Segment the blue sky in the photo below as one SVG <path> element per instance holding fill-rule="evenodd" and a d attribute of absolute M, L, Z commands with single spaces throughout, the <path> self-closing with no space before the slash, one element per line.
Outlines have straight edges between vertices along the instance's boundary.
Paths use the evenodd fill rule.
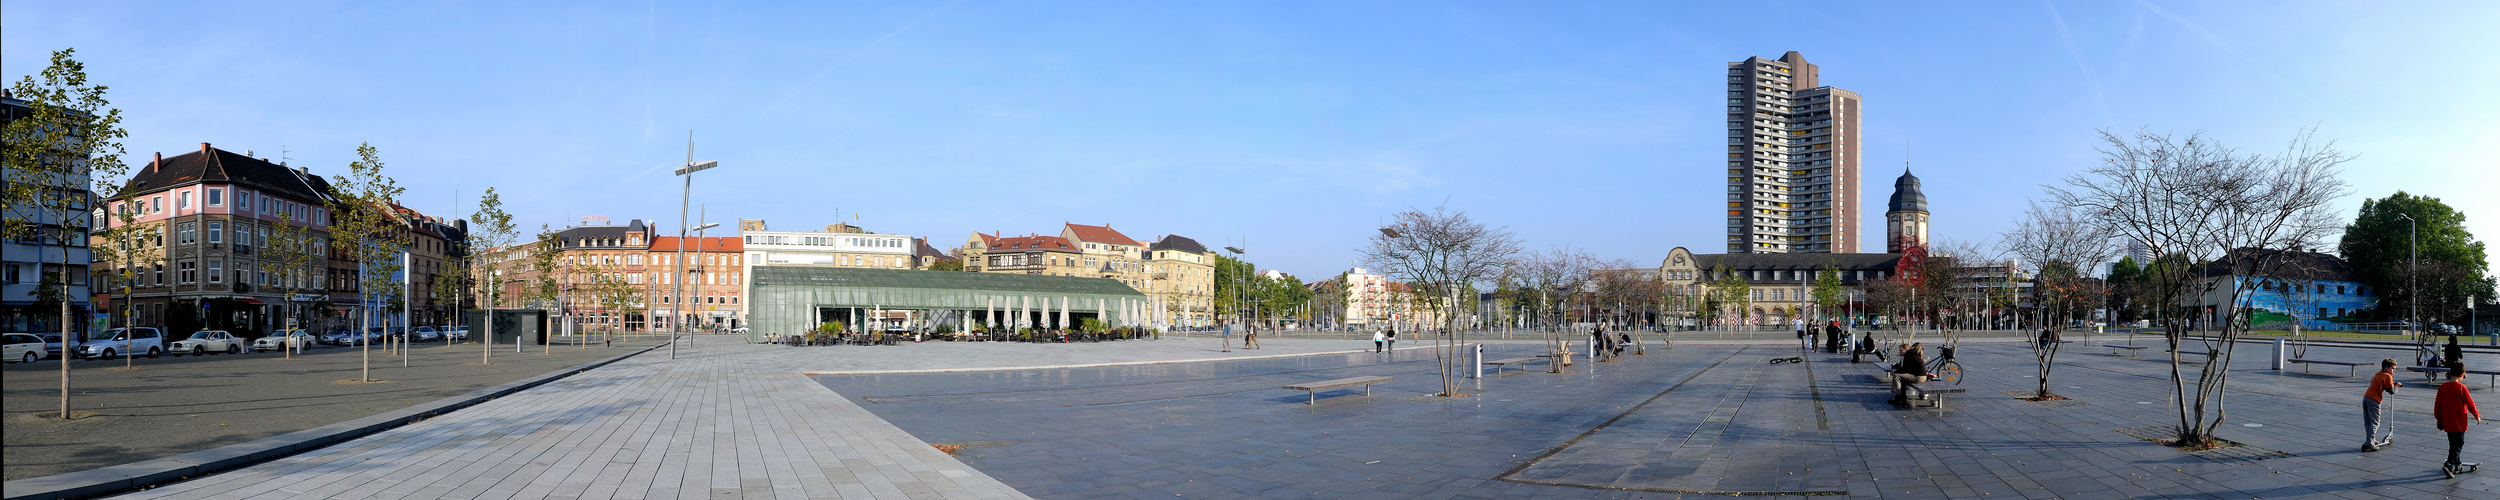
<path fill-rule="evenodd" d="M 1340 272 L 1383 216 L 1410 206 L 1448 205 L 1512 230 L 1533 248 L 1567 245 L 1652 266 L 1673 246 L 1719 251 L 1724 63 L 1796 50 L 1821 67 L 1824 83 L 1864 94 L 1868 199 L 1881 203 L 1908 152 L 1926 186 L 1940 239 L 1992 240 L 2046 184 L 2096 162 L 2094 129 L 2203 132 L 2241 148 L 2270 152 L 2306 126 L 2358 156 L 2344 175 L 2359 191 L 2340 206 L 2404 190 L 2441 198 L 2464 211 L 2483 240 L 2500 239 L 2498 95 L 2498 2 L 1624 2 L 640 2 L 124 2 L 85 0 L 0 3 L 0 74 L 12 82 L 42 67 L 47 52 L 73 46 L 130 121 L 129 158 L 215 145 L 339 173 L 362 141 L 376 145 L 417 209 L 466 215 L 480 190 L 494 185 L 529 227 L 597 216 L 675 220 L 679 183 L 662 167 L 683 161 L 690 128 L 697 157 L 724 165 L 695 179 L 694 196 L 715 221 L 766 218 L 774 229 L 805 230 L 842 220 L 953 246 L 975 231 L 1055 233 L 1061 222 L 1106 223 L 1140 240 L 1178 233 L 1215 245 L 1246 236 L 1253 261 L 1308 277 Z M 1880 249 L 1881 219 L 1865 218 L 1863 244 Z"/>

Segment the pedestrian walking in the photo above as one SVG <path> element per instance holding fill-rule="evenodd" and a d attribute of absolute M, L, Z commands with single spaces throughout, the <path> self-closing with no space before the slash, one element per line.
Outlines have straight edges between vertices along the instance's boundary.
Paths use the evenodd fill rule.
<path fill-rule="evenodd" d="M 1384 344 L 1386 340 L 1386 336 L 1379 330 L 1375 330 L 1372 340 L 1375 342 L 1375 353 L 1383 352 L 1384 348 Z"/>
<path fill-rule="evenodd" d="M 2374 452 L 2392 444 L 2393 434 L 2392 422 L 2388 419 L 2388 411 L 2383 400 L 2383 396 L 2395 393 L 2396 388 L 2404 385 L 2395 380 L 2393 373 L 2397 363 L 2392 358 L 2382 359 L 2379 371 L 2373 376 L 2362 404 L 2365 441 L 2362 452 Z M 2386 437 L 2380 437 L 2383 431 Z"/>
<path fill-rule="evenodd" d="M 2438 387 L 2434 405 L 2434 411 L 2439 429 L 2447 433 L 2449 447 L 2446 460 L 2443 464 L 2443 471 L 2453 478 L 2457 473 L 2470 471 L 2478 465 L 2461 461 L 2461 450 L 2465 442 L 2465 433 L 2469 428 L 2467 418 L 2471 417 L 2476 424 L 2481 420 L 2478 409 L 2472 400 L 2468 387 L 2462 382 L 2466 374 L 2463 364 L 2451 362 L 2447 382 Z"/>
<path fill-rule="evenodd" d="M 1255 325 L 1247 325 L 1245 328 L 1245 349 L 1255 349 L 1259 348 L 1257 342 L 1258 333 Z"/>
<path fill-rule="evenodd" d="M 1229 343 L 1232 331 L 1231 323 L 1227 322 L 1221 322 L 1221 336 L 1222 348 L 1221 352 L 1230 352 Z"/>
<path fill-rule="evenodd" d="M 1808 332 L 1800 325 L 1795 332 L 1796 337 L 1800 344 L 1801 349 L 1811 349 Z"/>
<path fill-rule="evenodd" d="M 1387 328 L 1387 335 L 1386 337 L 1388 350 L 1394 354 L 1395 344 L 1397 340 L 1397 332 L 1393 327 Z"/>

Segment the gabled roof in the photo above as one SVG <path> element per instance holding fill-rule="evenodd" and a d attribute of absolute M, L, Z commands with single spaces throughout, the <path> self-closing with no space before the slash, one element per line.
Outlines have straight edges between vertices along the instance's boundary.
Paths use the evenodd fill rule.
<path fill-rule="evenodd" d="M 1022 237 L 1009 237 L 997 238 L 989 244 L 988 251 L 993 253 L 1003 251 L 1015 252 L 1042 251 L 1080 253 L 1076 246 L 1065 238 L 1054 236 L 1029 235 Z"/>
<path fill-rule="evenodd" d="M 318 176 L 248 156 L 211 147 L 208 143 L 201 143 L 201 149 L 155 160 L 139 167 L 124 187 L 125 196 L 143 195 L 200 182 L 230 183 L 273 194 L 278 194 L 308 202 L 327 202 L 329 184 Z"/>
<path fill-rule="evenodd" d="M 1107 224 L 1099 226 L 1065 223 L 1067 234 L 1073 235 L 1078 241 L 1127 245 L 1135 245 L 1139 244 L 1136 240 L 1114 230 Z"/>
<path fill-rule="evenodd" d="M 738 237 L 725 236 L 723 237 L 702 237 L 699 243 L 689 246 L 685 251 L 702 252 L 743 252 L 743 239 Z M 679 242 L 683 240 L 696 239 L 692 237 L 661 236 L 651 238 L 650 250 L 657 252 L 663 251 L 670 252 L 679 251 Z"/>
<path fill-rule="evenodd" d="M 913 238 L 915 245 L 915 257 L 938 257 L 943 258 L 947 257 L 945 252 L 937 249 L 929 244 L 926 238 Z"/>
<path fill-rule="evenodd" d="M 1152 244 L 1149 249 L 1157 251 L 1163 250 L 1180 251 L 1197 254 L 1208 254 L 1208 249 L 1193 239 L 1177 235 L 1167 235 L 1161 240 Z"/>

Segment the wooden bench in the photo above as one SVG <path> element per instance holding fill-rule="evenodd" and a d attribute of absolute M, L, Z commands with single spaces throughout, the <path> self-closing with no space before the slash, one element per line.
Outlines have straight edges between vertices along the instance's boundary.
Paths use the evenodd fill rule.
<path fill-rule="evenodd" d="M 1483 364 L 1494 367 L 1497 374 L 1502 371 L 1501 367 L 1508 366 L 1512 366 L 1516 367 L 1537 361 L 1541 358 L 1532 356 L 1530 357 L 1523 357 L 1502 359 L 1486 361 Z"/>
<path fill-rule="evenodd" d="M 2367 363 L 2360 363 L 2335 361 L 2300 359 L 2294 358 L 2284 360 L 2288 363 L 2300 364 L 2303 365 L 2304 373 L 2309 373 L 2309 365 L 2321 365 L 2344 366 L 2348 367 L 2352 375 L 2357 375 L 2357 367 Z"/>
<path fill-rule="evenodd" d="M 2103 347 L 2113 348 L 2112 355 L 2117 355 L 2122 350 L 2126 350 L 2127 356 L 2135 356 L 2141 351 L 2149 348 L 2149 346 L 2139 346 L 2111 344 L 2105 344 Z"/>
<path fill-rule="evenodd" d="M 1365 387 L 1365 395 L 1369 397 L 1371 385 L 1392 381 L 1393 377 L 1379 376 L 1356 377 L 1287 385 L 1281 387 L 1287 390 L 1307 390 L 1310 394 L 1309 404 L 1316 405 L 1316 391 L 1323 390 L 1341 388 L 1359 385 Z"/>
<path fill-rule="evenodd" d="M 2413 366 L 2405 368 L 2408 371 L 2425 373 L 2427 381 L 2437 382 L 2439 376 L 2450 370 L 2446 367 L 2435 367 Z M 2492 377 L 2491 382 L 2487 383 L 2487 387 L 2500 385 L 2500 371 L 2490 370 L 2479 370 L 2469 369 L 2464 372 L 2471 375 L 2487 375 Z"/>

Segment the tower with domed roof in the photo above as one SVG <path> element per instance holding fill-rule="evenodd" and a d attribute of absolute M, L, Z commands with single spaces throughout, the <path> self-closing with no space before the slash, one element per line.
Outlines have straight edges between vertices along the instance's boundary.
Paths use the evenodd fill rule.
<path fill-rule="evenodd" d="M 1929 212 L 1926 199 L 1921 191 L 1921 181 L 1910 173 L 1905 164 L 1904 174 L 1896 180 L 1894 192 L 1890 199 L 1886 215 L 1887 227 L 1886 253 L 1901 253 L 1910 248 L 1923 246 L 1929 242 Z"/>

